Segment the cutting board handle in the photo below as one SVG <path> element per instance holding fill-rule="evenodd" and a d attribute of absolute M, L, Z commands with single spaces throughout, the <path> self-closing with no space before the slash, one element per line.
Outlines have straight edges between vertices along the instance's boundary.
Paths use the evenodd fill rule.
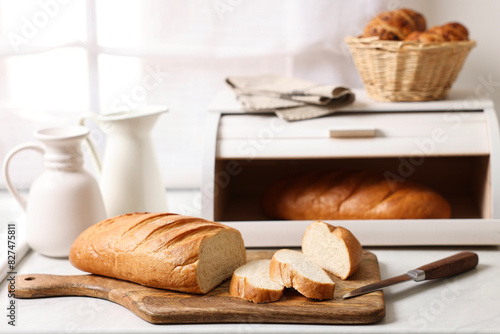
<path fill-rule="evenodd" d="M 60 275 L 38 274 L 28 274 L 26 275 L 17 275 L 15 278 L 15 284 L 9 284 L 9 293 L 13 293 L 16 298 L 35 298 L 61 296 L 85 296 L 109 299 L 109 292 L 117 287 L 117 283 L 121 281 L 94 275 L 72 275 L 68 276 Z"/>

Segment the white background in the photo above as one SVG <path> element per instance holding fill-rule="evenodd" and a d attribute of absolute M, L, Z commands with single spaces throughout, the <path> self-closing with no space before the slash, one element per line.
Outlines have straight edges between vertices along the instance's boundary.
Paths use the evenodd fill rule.
<path fill-rule="evenodd" d="M 92 25 L 87 24 L 89 3 L 83 0 L 30 0 L 16 1 L 2 0 L 0 7 L 0 158 L 16 145 L 32 140 L 32 131 L 44 127 L 66 124 L 76 124 L 79 115 L 90 110 L 105 113 L 124 106 L 134 107 L 150 103 L 166 104 L 171 110 L 161 117 L 153 133 L 165 185 L 170 188 L 198 188 L 200 183 L 204 120 L 211 97 L 224 86 L 226 76 L 271 73 L 285 74 L 323 83 L 342 83 L 354 88 L 362 85 L 343 40 L 345 36 L 359 34 L 368 20 L 381 11 L 404 7 L 416 9 L 426 15 L 428 26 L 439 25 L 451 21 L 460 21 L 469 28 L 471 38 L 477 40 L 477 47 L 472 50 L 454 87 L 468 87 L 492 96 L 496 104 L 500 106 L 500 56 L 499 23 L 500 1 L 490 0 L 469 1 L 461 0 L 416 1 L 355 0 L 351 1 L 329 0 L 301 1 L 297 0 L 158 0 L 136 1 L 101 0 L 96 5 L 96 41 L 93 37 Z M 27 188 L 41 168 L 37 153 L 23 153 L 13 163 L 12 176 L 19 188 Z M 93 59 L 97 60 L 98 73 L 94 71 Z M 100 141 L 101 152 L 106 142 Z"/>

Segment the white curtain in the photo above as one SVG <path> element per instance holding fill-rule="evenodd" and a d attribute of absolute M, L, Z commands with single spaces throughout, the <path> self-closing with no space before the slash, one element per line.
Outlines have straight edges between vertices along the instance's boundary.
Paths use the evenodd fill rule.
<path fill-rule="evenodd" d="M 89 110 L 105 113 L 124 106 L 132 108 L 145 104 L 166 104 L 171 111 L 162 115 L 153 133 L 161 169 L 167 187 L 198 187 L 200 180 L 204 120 L 210 100 L 218 90 L 225 88 L 224 78 L 231 75 L 251 75 L 267 73 L 285 74 L 323 83 L 341 83 L 357 88 L 362 84 L 343 41 L 345 36 L 359 34 L 368 20 L 378 12 L 389 8 L 391 1 L 375 0 L 316 0 L 312 1 L 296 0 L 100 0 L 55 0 L 19 1 L 1 0 L 0 5 L 0 154 L 2 158 L 12 146 L 31 140 L 34 129 L 55 125 L 76 124 L 79 115 Z M 27 188 L 41 168 L 40 160 L 35 154 L 25 153 L 16 160 L 11 171 L 18 187 Z M 100 142 L 101 153 L 105 142 Z"/>

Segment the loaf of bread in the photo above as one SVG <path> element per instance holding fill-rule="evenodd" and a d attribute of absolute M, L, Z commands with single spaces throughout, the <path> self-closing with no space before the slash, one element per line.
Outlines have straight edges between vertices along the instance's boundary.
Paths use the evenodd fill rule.
<path fill-rule="evenodd" d="M 286 287 L 293 288 L 303 295 L 308 298 L 323 300 L 328 299 L 333 299 L 334 296 L 335 284 L 324 270 L 309 258 L 301 252 L 288 249 L 281 249 L 274 254 L 271 260 L 269 270 L 269 274 L 272 280 Z"/>
<path fill-rule="evenodd" d="M 338 226 L 333 226 L 324 222 L 319 221 L 315 221 L 308 226 L 303 236 L 302 243 L 302 252 L 310 258 L 317 264 L 325 270 L 344 280 L 355 273 L 360 267 L 363 249 L 359 241 L 348 229 Z"/>
<path fill-rule="evenodd" d="M 403 8 L 392 11 L 383 12 L 375 17 L 366 25 L 362 37 L 367 37 L 376 36 L 383 40 L 403 40 L 411 33 L 415 31 L 426 31 L 426 21 L 423 15 L 410 9 Z"/>
<path fill-rule="evenodd" d="M 414 32 L 409 35 L 405 38 L 405 41 L 413 41 L 426 43 L 433 42 L 460 41 L 467 41 L 469 33 L 467 28 L 461 24 L 456 22 L 452 22 L 441 26 L 436 26 L 422 32 Z"/>
<path fill-rule="evenodd" d="M 274 219 L 297 220 L 326 220 L 349 219 L 414 219 L 437 218 L 449 218 L 451 213 L 450 204 L 440 195 L 427 187 L 408 181 L 401 182 L 386 180 L 383 175 L 364 171 L 349 171 L 338 170 L 326 172 L 317 172 L 296 176 L 287 177 L 278 181 L 271 186 L 263 198 L 263 205 L 265 213 Z"/>
<path fill-rule="evenodd" d="M 246 253 L 243 240 L 239 231 L 225 225 L 202 219 L 169 213 L 131 213 L 104 220 L 85 230 L 74 242 L 70 250 L 69 260 L 78 269 L 95 274 L 117 278 L 138 283 L 147 286 L 178 291 L 203 294 L 208 292 L 225 280 L 231 277 L 234 270 L 246 262 Z"/>
<path fill-rule="evenodd" d="M 271 281 L 269 269 L 271 260 L 266 259 L 250 261 L 249 262 L 236 269 L 233 274 L 231 279 L 229 291 L 231 296 L 237 297 L 251 301 L 255 303 L 266 303 L 280 300 L 284 293 L 284 286 L 272 280 Z"/>

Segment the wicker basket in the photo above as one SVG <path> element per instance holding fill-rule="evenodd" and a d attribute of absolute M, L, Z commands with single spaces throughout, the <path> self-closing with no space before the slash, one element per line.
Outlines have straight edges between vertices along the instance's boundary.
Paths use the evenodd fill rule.
<path fill-rule="evenodd" d="M 363 38 L 347 37 L 345 40 L 350 50 L 367 92 L 373 98 L 384 101 L 420 101 L 437 100 L 445 98 L 457 76 L 469 51 L 476 45 L 475 41 L 469 41 L 434 43 L 427 43 L 392 41 L 382 41 L 375 38 Z"/>

